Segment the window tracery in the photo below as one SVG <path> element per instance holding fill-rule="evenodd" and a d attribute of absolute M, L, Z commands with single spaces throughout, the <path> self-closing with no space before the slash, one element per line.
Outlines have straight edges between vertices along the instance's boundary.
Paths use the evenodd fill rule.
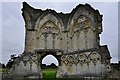
<path fill-rule="evenodd" d="M 72 66 L 75 62 L 75 59 L 73 55 L 69 55 L 68 57 L 67 55 L 68 65 Z"/>
<path fill-rule="evenodd" d="M 81 15 L 75 20 L 74 25 L 75 25 L 74 32 L 76 32 L 77 30 L 77 32 L 81 30 L 84 30 L 86 33 L 89 28 L 93 31 L 94 31 L 94 27 L 92 23 L 91 19 L 88 18 L 88 17 Z"/>
<path fill-rule="evenodd" d="M 84 53 L 81 53 L 78 58 L 78 62 L 82 65 L 87 62 L 87 58 Z"/>
<path fill-rule="evenodd" d="M 61 58 L 61 62 L 63 62 L 66 66 L 68 64 L 67 57 L 66 55 L 62 55 Z"/>
<path fill-rule="evenodd" d="M 77 50 L 81 49 L 80 50 L 92 48 L 94 48 L 96 44 L 95 45 L 96 41 L 95 43 L 96 39 L 95 27 L 92 20 L 92 19 L 84 15 L 80 15 L 79 17 L 74 20 L 74 24 L 72 28 L 71 29 L 71 34 L 70 32 L 71 36 L 70 34 L 71 38 L 71 40 L 72 38 L 74 42 L 70 44 L 75 44 L 77 43 L 75 42 L 79 43 L 83 43 L 81 44 L 85 46 L 77 45 L 78 48 L 76 48 L 76 45 L 73 46 L 73 50 L 75 48 Z M 83 38 L 80 38 L 81 37 Z M 73 39 L 74 38 L 76 39 Z"/>
<path fill-rule="evenodd" d="M 58 35 L 58 38 L 56 39 L 60 38 L 60 33 L 59 35 L 60 31 L 59 28 L 54 24 L 55 23 L 51 21 L 47 21 L 41 28 L 39 32 L 41 33 L 39 33 L 41 38 L 42 34 L 43 35 L 45 39 L 44 38 L 45 44 L 44 43 L 45 47 L 44 46 L 45 49 L 50 48 L 50 49 L 53 48 L 54 50 L 55 46 L 55 40 Z"/>
<path fill-rule="evenodd" d="M 99 62 L 100 62 L 101 59 L 99 54 L 96 52 L 92 52 L 90 55 L 90 59 L 89 57 L 90 61 L 92 61 L 95 65 Z"/>

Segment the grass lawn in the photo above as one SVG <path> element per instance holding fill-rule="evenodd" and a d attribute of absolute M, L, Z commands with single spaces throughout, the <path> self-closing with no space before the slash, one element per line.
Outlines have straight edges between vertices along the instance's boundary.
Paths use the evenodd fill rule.
<path fill-rule="evenodd" d="M 42 70 L 43 74 L 43 78 L 56 78 L 56 69 L 44 69 Z"/>
<path fill-rule="evenodd" d="M 0 73 L 2 73 L 6 72 L 6 69 L 0 68 Z"/>

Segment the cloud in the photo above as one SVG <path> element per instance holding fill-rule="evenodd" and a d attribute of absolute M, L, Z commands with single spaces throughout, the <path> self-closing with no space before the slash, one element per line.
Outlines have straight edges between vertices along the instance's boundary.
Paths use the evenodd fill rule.
<path fill-rule="evenodd" d="M 101 2 L 93 3 L 93 2 L 91 3 L 94 8 L 98 9 L 103 16 L 103 23 L 102 21 L 103 27 L 102 26 L 103 30 L 103 31 L 101 35 L 100 36 L 100 44 L 103 45 L 108 45 L 109 50 L 112 57 L 112 62 L 117 62 L 118 60 L 118 3 L 116 2 Z"/>
<path fill-rule="evenodd" d="M 21 53 L 23 52 L 24 40 L 24 25 L 21 14 L 20 9 L 20 3 L 10 3 L 12 2 L 8 3 L 9 2 L 5 3 L 2 3 L 2 58 L 4 59 L 2 59 L 4 63 L 9 62 L 7 61 L 11 58 L 9 58 L 11 54 L 15 53 L 19 54 L 17 53 Z"/>

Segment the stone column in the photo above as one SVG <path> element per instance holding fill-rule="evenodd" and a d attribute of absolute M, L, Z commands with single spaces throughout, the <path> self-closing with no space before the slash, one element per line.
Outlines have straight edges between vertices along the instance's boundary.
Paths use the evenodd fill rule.
<path fill-rule="evenodd" d="M 64 32 L 63 35 L 63 43 L 62 47 L 66 54 L 67 50 L 67 40 L 68 36 L 67 38 L 67 32 Z"/>
<path fill-rule="evenodd" d="M 47 44 L 46 48 L 48 49 L 52 49 L 53 47 L 53 38 L 52 34 L 48 34 L 47 40 L 46 44 L 47 42 L 46 46 Z"/>
<path fill-rule="evenodd" d="M 56 45 L 55 47 L 55 41 L 57 34 L 52 34 L 53 38 L 53 43 L 52 41 L 53 45 L 53 49 L 55 49 Z"/>
<path fill-rule="evenodd" d="M 77 36 L 78 35 L 74 34 L 73 39 L 73 45 L 72 43 L 73 47 L 73 51 L 76 51 L 78 47 L 77 46 L 78 42 L 77 44 Z"/>
<path fill-rule="evenodd" d="M 85 48 L 85 34 L 82 30 L 79 35 L 79 44 L 78 42 L 79 46 L 79 50 L 84 50 Z"/>
<path fill-rule="evenodd" d="M 96 38 L 95 33 L 90 29 L 88 29 L 87 36 L 87 47 L 88 49 L 93 48 L 97 47 L 96 46 L 96 39 L 95 41 Z"/>
<path fill-rule="evenodd" d="M 48 34 L 46 33 L 45 32 L 43 36 L 45 37 L 45 45 L 44 49 L 47 49 L 47 40 Z"/>

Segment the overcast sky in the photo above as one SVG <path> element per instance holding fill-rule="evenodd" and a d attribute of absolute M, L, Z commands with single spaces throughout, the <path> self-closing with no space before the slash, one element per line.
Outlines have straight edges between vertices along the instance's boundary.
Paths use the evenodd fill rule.
<path fill-rule="evenodd" d="M 19 54 L 23 52 L 24 50 L 24 46 L 25 30 L 24 21 L 21 14 L 22 12 L 21 13 L 22 6 L 22 2 L 3 2 L 2 5 L 2 61 L 3 63 L 7 63 L 10 58 L 10 55 L 16 53 L 14 54 Z M 103 31 L 101 35 L 100 36 L 101 41 L 100 42 L 101 45 L 108 45 L 109 50 L 112 57 L 112 62 L 117 62 L 118 60 L 118 3 L 116 2 L 91 2 L 90 4 L 94 9 L 98 9 L 103 16 Z M 80 5 L 80 2 L 63 2 L 59 3 L 53 2 L 31 2 L 27 3 L 29 4 L 35 8 L 46 10 L 44 9 L 48 9 L 47 8 L 56 10 L 58 12 L 70 13 L 74 7 L 75 8 L 79 3 Z M 51 58 L 50 59 L 49 55 L 47 60 L 44 60 L 44 62 L 49 63 L 51 62 L 49 62 Z M 84 4 L 83 2 L 82 4 Z M 1 42 L 1 38 L 0 40 Z"/>

